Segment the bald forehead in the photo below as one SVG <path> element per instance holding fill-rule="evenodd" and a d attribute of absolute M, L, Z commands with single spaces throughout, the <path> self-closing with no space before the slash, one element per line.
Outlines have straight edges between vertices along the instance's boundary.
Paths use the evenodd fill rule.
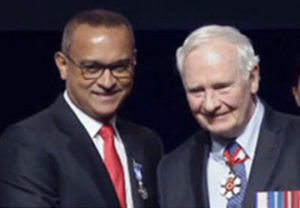
<path fill-rule="evenodd" d="M 101 35 L 101 31 L 106 33 L 109 32 L 112 36 L 121 35 L 120 31 L 123 31 L 122 34 L 124 37 L 124 39 L 126 39 L 130 42 L 130 46 L 134 49 L 134 39 L 133 35 L 129 29 L 126 25 L 108 26 L 105 25 L 97 26 L 86 24 L 79 24 L 75 29 L 73 32 L 71 39 L 70 47 L 71 49 L 72 44 L 77 41 L 80 40 L 86 40 L 90 39 L 90 41 L 94 41 L 94 43 L 103 41 L 103 37 Z M 96 36 L 95 35 L 96 33 L 100 34 Z M 91 36 L 95 36 L 96 37 L 91 38 Z"/>

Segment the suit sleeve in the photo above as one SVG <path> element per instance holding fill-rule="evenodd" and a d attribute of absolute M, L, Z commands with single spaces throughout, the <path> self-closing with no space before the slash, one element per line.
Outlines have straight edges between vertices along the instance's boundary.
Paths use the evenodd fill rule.
<path fill-rule="evenodd" d="M 35 137 L 33 132 L 30 132 L 21 127 L 13 126 L 8 129 L 3 135 L 0 140 L 0 207 L 50 207 L 57 206 L 57 199 L 55 187 L 57 178 L 55 175 L 55 165 L 54 161 L 51 157 L 51 154 L 48 152 L 40 138 Z"/>
<path fill-rule="evenodd" d="M 167 207 L 167 203 L 165 202 L 166 198 L 164 189 L 166 186 L 166 184 L 163 184 L 168 180 L 165 178 L 165 174 L 166 172 L 165 167 L 163 163 L 165 163 L 164 159 L 160 161 L 157 171 L 158 190 L 159 199 L 159 203 L 161 207 Z"/>

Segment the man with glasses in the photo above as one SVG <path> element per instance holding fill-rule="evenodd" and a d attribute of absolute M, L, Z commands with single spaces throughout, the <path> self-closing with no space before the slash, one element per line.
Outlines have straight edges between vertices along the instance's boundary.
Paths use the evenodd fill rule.
<path fill-rule="evenodd" d="M 0 141 L 0 206 L 21 207 L 128 207 L 152 207 L 157 205 L 156 176 L 155 172 L 157 164 L 162 154 L 162 147 L 159 137 L 150 130 L 116 117 L 116 113 L 122 103 L 130 92 L 133 85 L 134 68 L 136 64 L 136 52 L 133 33 L 130 23 L 121 15 L 113 12 L 102 10 L 91 10 L 78 13 L 65 26 L 62 42 L 62 50 L 55 53 L 55 61 L 61 77 L 66 82 L 66 90 L 49 108 L 7 129 Z"/>

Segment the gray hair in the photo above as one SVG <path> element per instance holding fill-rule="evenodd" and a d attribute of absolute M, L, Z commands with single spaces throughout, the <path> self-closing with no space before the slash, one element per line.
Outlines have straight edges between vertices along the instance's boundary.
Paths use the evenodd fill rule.
<path fill-rule="evenodd" d="M 223 40 L 234 45 L 237 50 L 239 58 L 239 63 L 240 67 L 244 74 L 245 78 L 248 78 L 250 73 L 255 66 L 259 64 L 259 57 L 255 53 L 252 45 L 249 39 L 244 35 L 237 29 L 233 27 L 229 26 L 212 25 L 208 25 L 199 28 L 193 31 L 185 40 L 182 46 L 178 48 L 176 52 L 177 66 L 179 72 L 182 72 L 184 60 L 191 51 L 198 47 L 202 44 L 209 44 L 211 41 L 216 39 Z"/>

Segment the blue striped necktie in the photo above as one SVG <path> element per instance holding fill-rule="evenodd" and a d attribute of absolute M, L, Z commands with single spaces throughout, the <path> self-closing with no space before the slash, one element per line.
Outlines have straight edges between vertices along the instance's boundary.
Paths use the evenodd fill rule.
<path fill-rule="evenodd" d="M 236 195 L 230 198 L 227 203 L 227 208 L 241 208 L 246 189 L 247 183 L 246 173 L 245 168 L 244 162 L 241 163 L 232 165 L 231 166 L 232 170 L 235 176 L 237 176 L 241 181 L 241 188 L 240 192 Z M 226 148 L 227 149 L 231 157 L 232 156 L 238 152 L 235 151 L 239 151 L 240 146 L 234 141 L 235 142 L 231 142 Z M 241 148 L 240 151 L 243 151 Z"/>

